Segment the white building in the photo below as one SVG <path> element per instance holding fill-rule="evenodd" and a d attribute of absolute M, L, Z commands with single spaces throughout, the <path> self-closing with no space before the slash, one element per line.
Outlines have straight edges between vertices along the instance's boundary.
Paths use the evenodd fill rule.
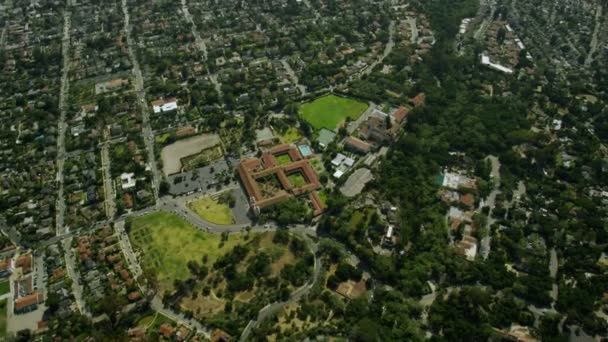
<path fill-rule="evenodd" d="M 121 185 L 123 190 L 129 189 L 135 187 L 136 183 L 135 174 L 133 173 L 122 173 L 120 177 L 121 181 Z"/>
<path fill-rule="evenodd" d="M 337 167 L 341 165 L 347 157 L 344 155 L 340 153 L 338 153 L 335 158 L 331 161 L 332 165 L 336 166 Z"/>
<path fill-rule="evenodd" d="M 157 113 L 166 112 L 178 109 L 177 99 L 173 98 L 168 98 L 170 99 L 162 99 L 154 101 L 152 103 L 154 113 Z"/>
<path fill-rule="evenodd" d="M 502 65 L 494 63 L 491 62 L 490 57 L 482 54 L 481 57 L 481 61 L 482 65 L 485 65 L 492 69 L 503 72 L 509 74 L 513 74 L 513 70 Z"/>

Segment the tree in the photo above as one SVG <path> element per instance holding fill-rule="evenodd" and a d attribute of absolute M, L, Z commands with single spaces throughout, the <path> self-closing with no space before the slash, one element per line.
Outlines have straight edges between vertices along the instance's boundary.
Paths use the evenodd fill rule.
<path fill-rule="evenodd" d="M 498 29 L 496 39 L 499 45 L 503 45 L 506 37 L 506 29 L 502 26 Z"/>

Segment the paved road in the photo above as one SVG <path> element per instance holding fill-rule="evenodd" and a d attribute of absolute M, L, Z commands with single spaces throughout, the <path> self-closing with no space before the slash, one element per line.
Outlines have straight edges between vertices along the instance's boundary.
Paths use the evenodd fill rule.
<path fill-rule="evenodd" d="M 314 262 L 312 278 L 304 285 L 293 292 L 287 301 L 272 303 L 260 310 L 256 319 L 249 322 L 249 323 L 243 331 L 239 340 L 244 342 L 249 340 L 249 336 L 252 330 L 254 329 L 264 321 L 281 311 L 288 305 L 297 302 L 309 292 L 315 285 L 318 281 L 322 265 L 320 259 L 317 255 L 318 245 L 307 236 L 312 230 L 316 235 L 316 229 L 314 230 L 301 226 L 296 228 L 291 230 L 292 233 L 304 239 L 307 243 L 314 256 Z"/>
<path fill-rule="evenodd" d="M 196 330 L 198 333 L 202 333 L 207 339 L 210 339 L 210 333 L 208 329 L 195 319 L 187 319 L 184 315 L 165 308 L 160 297 L 156 295 L 151 302 L 150 305 L 153 310 L 157 311 L 166 316 L 170 318 L 179 324 L 185 325 L 187 327 L 192 330 Z"/>
<path fill-rule="evenodd" d="M 369 106 L 368 108 L 357 120 L 349 122 L 346 128 L 348 133 L 351 134 L 364 122 L 368 119 L 376 108 L 377 108 L 375 104 L 371 102 L 369 102 Z"/>
<path fill-rule="evenodd" d="M 150 124 L 149 113 L 149 108 L 146 99 L 143 76 L 141 70 L 135 51 L 135 43 L 132 37 L 128 5 L 126 0 L 122 0 L 122 9 L 124 16 L 124 29 L 127 40 L 128 54 L 133 67 L 132 71 L 135 77 L 135 91 L 137 95 L 139 105 L 142 116 L 142 132 L 146 149 L 148 153 L 147 162 L 152 174 L 152 184 L 155 200 L 158 201 L 159 195 L 159 188 L 161 177 L 158 169 L 154 152 L 154 134 Z"/>
<path fill-rule="evenodd" d="M 597 50 L 599 43 L 599 35 L 602 25 L 602 13 L 603 5 L 598 2 L 596 6 L 595 27 L 592 35 L 592 39 L 590 45 L 589 51 L 585 60 L 585 66 L 589 66 L 593 61 L 593 56 Z"/>
<path fill-rule="evenodd" d="M 383 54 L 370 65 L 363 70 L 362 75 L 370 75 L 373 70 L 376 66 L 383 62 L 384 59 L 391 53 L 394 46 L 394 33 L 395 29 L 394 28 L 395 24 L 394 20 L 391 20 L 388 27 L 389 33 L 389 39 L 385 47 Z"/>
<path fill-rule="evenodd" d="M 4 47 L 6 43 L 7 33 L 9 24 L 7 16 L 5 14 L 6 21 L 4 26 L 0 34 L 0 49 L 1 51 Z M 10 13 L 12 9 L 12 2 L 11 0 L 7 0 L 4 4 L 5 9 L 6 13 Z"/>
<path fill-rule="evenodd" d="M 490 231 L 489 227 L 497 221 L 492 217 L 492 212 L 495 206 L 495 200 L 497 195 L 501 193 L 500 188 L 501 181 L 500 180 L 500 163 L 497 157 L 493 156 L 488 157 L 491 163 L 491 177 L 494 185 L 493 189 L 487 199 L 483 200 L 482 203 L 490 208 L 486 227 L 488 232 L 487 236 L 482 238 L 480 246 L 480 252 L 481 256 L 485 259 L 489 256 L 491 239 L 489 232 Z"/>
<path fill-rule="evenodd" d="M 64 234 L 64 224 L 66 204 L 64 194 L 64 165 L 66 156 L 65 137 L 67 128 L 66 117 L 68 107 L 67 100 L 69 93 L 69 80 L 70 60 L 69 56 L 70 46 L 71 12 L 68 0 L 68 5 L 64 11 L 64 19 L 62 43 L 62 57 L 63 59 L 62 74 L 60 82 L 59 107 L 60 115 L 58 125 L 57 148 L 58 153 L 57 158 L 57 173 L 56 180 L 58 185 L 58 189 L 56 203 L 56 235 Z"/>
<path fill-rule="evenodd" d="M 415 44 L 417 43 L 418 37 L 418 29 L 416 23 L 416 18 L 412 17 L 407 17 L 406 21 L 410 27 L 410 43 Z"/>
<path fill-rule="evenodd" d="M 187 0 L 181 0 L 181 8 L 185 18 L 187 22 L 191 24 L 191 31 L 195 39 L 195 43 L 199 50 L 203 53 L 203 58 L 205 62 L 208 58 L 208 54 L 207 47 L 204 40 L 201 37 L 199 33 L 196 25 L 193 20 L 192 16 L 189 11 Z"/>
<path fill-rule="evenodd" d="M 306 87 L 303 85 L 299 83 L 299 79 L 292 68 L 288 62 L 286 58 L 283 58 L 280 60 L 287 73 L 291 80 L 299 90 L 301 96 L 305 96 L 307 93 Z"/>
<path fill-rule="evenodd" d="M 494 15 L 496 8 L 496 4 L 495 0 L 480 0 L 480 10 L 484 8 L 488 5 L 490 6 L 490 12 L 488 16 L 484 17 L 484 18 L 479 28 L 474 34 L 474 38 L 475 40 L 479 40 L 483 38 L 486 31 Z"/>
<path fill-rule="evenodd" d="M 111 169 L 110 165 L 111 161 L 109 154 L 109 143 L 102 144 L 101 153 L 101 159 L 104 182 L 104 186 L 105 200 L 104 202 L 106 211 L 106 215 L 109 220 L 115 217 L 116 211 L 115 196 L 113 183 L 111 173 Z"/>
<path fill-rule="evenodd" d="M 72 291 L 74 295 L 76 304 L 78 309 L 80 313 L 88 317 L 88 318 L 92 318 L 92 315 L 87 308 L 84 300 L 82 295 L 83 291 L 82 285 L 80 282 L 80 276 L 78 270 L 76 266 L 76 262 L 74 256 L 71 245 L 72 241 L 72 237 L 70 237 L 61 241 L 65 252 L 65 258 L 66 268 L 68 276 L 72 279 Z"/>
<path fill-rule="evenodd" d="M 115 231 L 119 240 L 119 245 L 121 248 L 129 266 L 131 273 L 136 280 L 143 274 L 141 267 L 138 262 L 136 254 L 133 249 L 125 229 L 125 220 L 119 220 L 114 223 Z"/>

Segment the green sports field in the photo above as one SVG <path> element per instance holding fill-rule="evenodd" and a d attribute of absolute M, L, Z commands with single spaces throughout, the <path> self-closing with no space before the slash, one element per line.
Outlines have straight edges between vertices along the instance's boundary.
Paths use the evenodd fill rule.
<path fill-rule="evenodd" d="M 359 118 L 364 111 L 368 108 L 368 104 L 355 100 L 334 95 L 327 95 L 310 102 L 302 104 L 300 108 L 300 113 L 301 117 L 312 125 L 316 129 L 320 129 L 324 127 L 331 130 L 335 130 L 347 117 L 355 120 Z"/>
<path fill-rule="evenodd" d="M 187 279 L 190 275 L 187 265 L 188 261 L 195 261 L 200 264 L 204 255 L 208 257 L 208 267 L 220 256 L 229 251 L 236 245 L 243 241 L 241 234 L 232 234 L 222 247 L 219 247 L 221 238 L 219 234 L 211 234 L 203 232 L 176 215 L 168 212 L 157 212 L 136 218 L 132 221 L 129 236 L 135 249 L 143 251 L 141 259 L 143 268 L 152 270 L 156 276 L 159 289 L 163 291 L 172 289 L 174 281 Z"/>

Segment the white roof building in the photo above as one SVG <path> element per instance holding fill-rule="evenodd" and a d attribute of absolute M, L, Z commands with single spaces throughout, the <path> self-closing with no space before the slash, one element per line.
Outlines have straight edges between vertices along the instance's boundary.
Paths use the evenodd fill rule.
<path fill-rule="evenodd" d="M 508 74 L 512 74 L 513 70 L 502 65 L 494 63 L 491 62 L 490 57 L 485 55 L 481 55 L 481 64 L 486 65 L 492 69 L 503 72 Z"/>
<path fill-rule="evenodd" d="M 389 225 L 387 230 L 386 237 L 388 239 L 390 239 L 391 238 L 393 234 L 394 226 L 390 225 Z"/>
<path fill-rule="evenodd" d="M 335 158 L 331 161 L 332 165 L 336 166 L 336 167 L 341 165 L 343 161 L 347 158 L 346 156 L 340 153 L 338 153 Z"/>
<path fill-rule="evenodd" d="M 173 98 L 169 98 L 171 99 L 162 99 L 154 101 L 152 103 L 154 113 L 158 113 L 170 111 L 178 109 L 177 99 Z"/>
<path fill-rule="evenodd" d="M 121 181 L 121 185 L 123 190 L 128 189 L 135 187 L 136 183 L 135 174 L 133 173 L 122 173 L 120 177 Z"/>
<path fill-rule="evenodd" d="M 340 170 L 336 170 L 333 175 L 333 177 L 337 179 L 341 177 L 343 177 L 341 176 L 345 173 L 344 172 Z"/>

